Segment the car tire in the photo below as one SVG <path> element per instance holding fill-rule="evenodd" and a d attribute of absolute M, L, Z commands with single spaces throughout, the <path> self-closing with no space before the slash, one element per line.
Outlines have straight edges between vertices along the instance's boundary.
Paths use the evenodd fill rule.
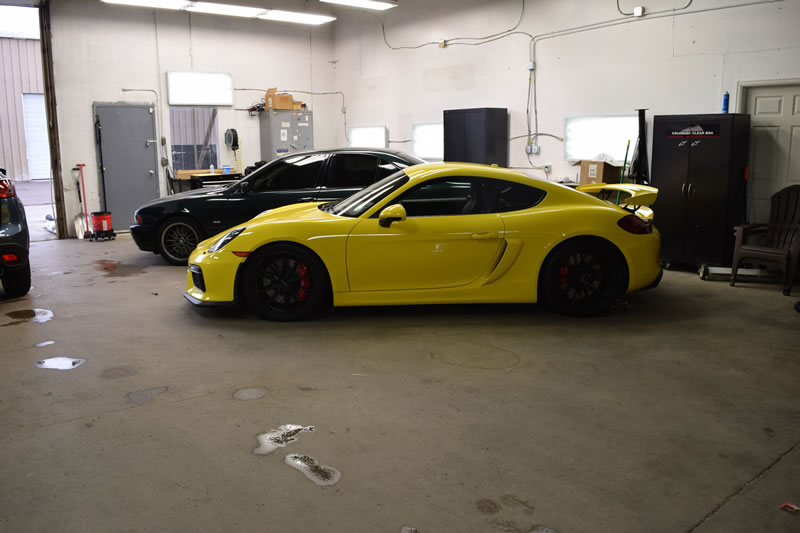
<path fill-rule="evenodd" d="M 2 280 L 2 284 L 7 296 L 13 298 L 24 296 L 29 292 L 31 285 L 31 274 L 30 263 L 26 263 L 22 269 L 6 272 Z"/>
<path fill-rule="evenodd" d="M 330 283 L 327 271 L 317 256 L 302 247 L 288 244 L 274 244 L 261 249 L 252 255 L 248 260 L 244 276 L 244 289 L 248 303 L 260 318 L 278 321 L 292 321 L 310 318 L 319 311 L 330 295 Z"/>
<path fill-rule="evenodd" d="M 198 224 L 192 220 L 186 217 L 173 217 L 162 223 L 157 232 L 157 244 L 159 252 L 165 260 L 174 265 L 186 265 L 190 255 L 197 245 L 204 237 L 204 233 Z"/>
<path fill-rule="evenodd" d="M 624 258 L 614 246 L 600 239 L 578 238 L 566 242 L 555 249 L 548 257 L 542 269 L 539 281 L 540 293 L 543 297 L 544 302 L 557 312 L 570 316 L 583 317 L 595 315 L 609 308 L 626 288 L 628 275 Z"/>

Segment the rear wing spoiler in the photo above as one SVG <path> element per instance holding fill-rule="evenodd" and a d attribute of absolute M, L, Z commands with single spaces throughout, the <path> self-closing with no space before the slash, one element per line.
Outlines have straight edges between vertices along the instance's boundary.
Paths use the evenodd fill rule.
<path fill-rule="evenodd" d="M 626 198 L 620 198 L 620 204 L 632 207 L 645 206 L 649 206 L 655 203 L 658 193 L 658 189 L 650 186 L 626 183 L 616 184 L 598 183 L 577 186 L 577 190 L 599 197 L 601 193 L 607 193 L 603 196 L 614 196 L 616 200 L 617 193 L 625 194 Z"/>

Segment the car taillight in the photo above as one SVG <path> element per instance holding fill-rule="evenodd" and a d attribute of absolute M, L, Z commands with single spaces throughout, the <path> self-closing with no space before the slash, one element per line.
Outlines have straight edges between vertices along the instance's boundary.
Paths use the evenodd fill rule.
<path fill-rule="evenodd" d="M 10 263 L 17 262 L 19 259 L 17 255 L 13 254 L 4 254 L 3 253 L 2 258 L 5 262 Z"/>
<path fill-rule="evenodd" d="M 645 234 L 652 233 L 652 225 L 651 221 L 644 220 L 635 215 L 631 214 L 632 215 L 627 215 L 620 219 L 617 223 L 621 228 L 631 233 L 638 234 Z"/>
<path fill-rule="evenodd" d="M 0 179 L 0 198 L 10 198 L 15 196 L 15 190 L 13 184 L 10 180 L 4 179 Z"/>
<path fill-rule="evenodd" d="M 136 214 L 135 216 L 135 220 L 137 224 L 143 224 L 143 219 L 141 215 L 140 214 Z"/>

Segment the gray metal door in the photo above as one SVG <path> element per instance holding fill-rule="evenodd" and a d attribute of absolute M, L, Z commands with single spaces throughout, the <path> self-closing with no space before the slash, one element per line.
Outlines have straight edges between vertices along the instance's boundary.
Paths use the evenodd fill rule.
<path fill-rule="evenodd" d="M 132 220 L 134 211 L 144 203 L 159 197 L 157 146 L 153 107 L 148 105 L 112 104 L 93 104 L 95 130 L 102 191 L 101 196 L 106 210 L 111 212 L 113 216 L 112 222 L 115 228 L 125 229 Z"/>

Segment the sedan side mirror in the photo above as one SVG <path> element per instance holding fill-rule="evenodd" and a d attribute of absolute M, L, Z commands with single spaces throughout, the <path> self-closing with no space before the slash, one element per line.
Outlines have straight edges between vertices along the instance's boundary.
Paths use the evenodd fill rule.
<path fill-rule="evenodd" d="M 381 227 L 389 227 L 393 222 L 404 221 L 407 217 L 406 211 L 403 205 L 399 204 L 395 204 L 387 207 L 380 212 L 379 217 L 379 223 Z"/>
<path fill-rule="evenodd" d="M 249 181 L 243 181 L 240 185 L 239 189 L 242 194 L 246 194 L 250 192 L 251 188 L 251 185 Z"/>

